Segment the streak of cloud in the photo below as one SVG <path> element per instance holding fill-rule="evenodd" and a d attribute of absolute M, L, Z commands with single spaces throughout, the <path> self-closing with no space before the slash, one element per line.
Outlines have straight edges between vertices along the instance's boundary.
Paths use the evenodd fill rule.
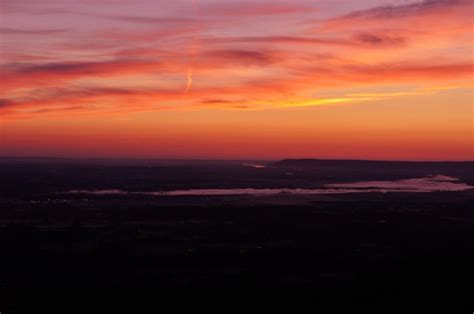
<path fill-rule="evenodd" d="M 189 67 L 187 71 L 187 81 L 186 85 L 185 94 L 189 93 L 192 87 L 193 82 L 194 68 L 194 64 L 197 51 L 196 40 L 196 39 L 195 35 L 192 39 L 192 41 L 191 46 L 189 54 L 191 60 L 190 61 L 191 65 Z M 198 7 L 197 0 L 191 0 L 193 5 L 194 15 L 198 16 Z"/>

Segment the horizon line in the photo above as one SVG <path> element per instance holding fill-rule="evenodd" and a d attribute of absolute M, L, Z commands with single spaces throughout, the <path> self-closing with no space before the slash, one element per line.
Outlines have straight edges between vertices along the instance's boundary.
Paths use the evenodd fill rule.
<path fill-rule="evenodd" d="M 317 157 L 311 158 L 306 157 L 298 158 L 282 158 L 278 159 L 262 158 L 235 158 L 237 159 L 229 158 L 191 158 L 169 157 L 170 158 L 162 157 L 78 157 L 56 156 L 0 156 L 0 159 L 46 159 L 87 161 L 88 160 L 102 160 L 131 161 L 194 161 L 239 162 L 251 161 L 268 162 L 278 162 L 291 160 L 294 161 L 300 161 L 304 160 L 309 161 L 355 161 L 382 162 L 401 162 L 424 163 L 469 163 L 474 162 L 474 159 L 452 160 L 441 159 L 439 160 L 434 159 L 432 160 L 425 159 L 421 160 L 413 159 L 373 159 L 351 158 L 321 158 Z"/>

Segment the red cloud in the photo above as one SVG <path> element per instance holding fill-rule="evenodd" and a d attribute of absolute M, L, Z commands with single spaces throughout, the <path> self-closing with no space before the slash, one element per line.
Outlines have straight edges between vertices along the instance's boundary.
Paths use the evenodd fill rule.
<path fill-rule="evenodd" d="M 35 64 L 13 64 L 4 66 L 1 72 L 4 80 L 3 86 L 4 92 L 10 89 L 30 87 L 50 86 L 56 84 L 60 84 L 68 81 L 82 78 L 121 75 L 140 72 L 157 70 L 161 68 L 161 63 L 154 61 L 130 60 L 112 60 L 114 61 L 94 62 L 69 62 L 57 63 Z"/>

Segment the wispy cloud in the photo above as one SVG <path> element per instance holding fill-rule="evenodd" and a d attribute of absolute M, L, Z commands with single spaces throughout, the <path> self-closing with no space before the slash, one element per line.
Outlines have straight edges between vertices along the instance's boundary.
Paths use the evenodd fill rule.
<path fill-rule="evenodd" d="M 290 4 L 287 2 L 272 2 L 260 3 L 253 1 L 228 1 L 224 2 L 204 3 L 199 5 L 199 13 L 204 16 L 227 17 L 259 16 L 283 15 L 301 13 L 316 12 L 317 9 L 309 5 L 297 4 Z"/>
<path fill-rule="evenodd" d="M 3 78 L 0 107 L 5 109 L 42 107 L 36 113 L 48 113 L 47 106 L 97 108 L 145 108 L 152 110 L 163 107 L 176 108 L 205 106 L 238 109 L 283 107 L 287 104 L 306 106 L 344 102 L 357 102 L 374 98 L 346 94 L 316 100 L 309 97 L 314 91 L 323 88 L 365 86 L 386 86 L 409 83 L 432 86 L 472 79 L 472 62 L 463 51 L 472 51 L 472 43 L 468 41 L 471 3 L 465 0 L 432 0 L 402 5 L 389 5 L 355 11 L 337 16 L 326 16 L 318 8 L 318 2 L 311 5 L 304 1 L 286 2 L 218 2 L 202 1 L 195 7 L 190 3 L 174 4 L 162 11 L 141 10 L 124 13 L 110 5 L 100 6 L 94 2 L 87 2 L 79 11 L 62 6 L 61 1 L 51 1 L 46 8 L 35 7 L 34 18 L 41 20 L 53 14 L 60 18 L 71 18 L 71 24 L 64 27 L 41 28 L 30 26 L 0 28 L 0 32 L 9 40 L 4 53 L 7 58 L 0 69 Z M 306 24 L 308 14 L 316 16 L 309 31 Z M 61 60 L 55 60 L 50 49 L 61 55 Z M 192 72 L 193 89 L 186 88 L 190 81 Z M 47 45 L 36 39 L 44 38 L 49 41 Z M 303 17 L 300 23 L 295 23 L 294 17 Z M 31 54 L 25 55 L 25 47 L 30 48 Z M 101 9 L 96 12 L 89 10 L 95 6 Z M 148 9 L 157 3 L 147 2 Z M 74 20 L 82 22 L 74 28 Z M 35 50 L 47 46 L 50 50 Z M 25 42 L 17 38 L 25 36 Z M 418 26 L 413 28 L 415 20 Z"/>
<path fill-rule="evenodd" d="M 350 20 L 354 21 L 358 20 L 362 21 L 373 20 L 382 20 L 387 21 L 387 19 L 397 19 L 415 17 L 419 17 L 420 15 L 435 14 L 443 14 L 448 15 L 452 13 L 458 13 L 462 10 L 468 10 L 473 7 L 472 1 L 468 0 L 426 0 L 424 1 L 402 5 L 393 5 L 381 6 L 365 10 L 357 11 L 348 14 L 338 18 L 330 19 L 328 23 L 337 23 Z"/>
<path fill-rule="evenodd" d="M 93 62 L 71 62 L 55 63 L 33 64 L 14 64 L 5 65 L 2 70 L 2 76 L 5 81 L 4 86 L 4 91 L 10 89 L 59 84 L 72 80 L 93 77 L 122 75 L 144 71 L 150 71 L 159 69 L 162 65 L 156 61 L 134 60 L 111 60 L 113 61 Z"/>
<path fill-rule="evenodd" d="M 66 29 L 27 29 L 7 28 L 0 28 L 0 34 L 7 35 L 54 35 L 68 32 L 70 30 Z"/>

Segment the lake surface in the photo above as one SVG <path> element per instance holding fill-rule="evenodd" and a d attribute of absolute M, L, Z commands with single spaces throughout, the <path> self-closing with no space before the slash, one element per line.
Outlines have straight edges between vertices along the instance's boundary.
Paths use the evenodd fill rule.
<path fill-rule="evenodd" d="M 444 191 L 462 191 L 474 189 L 474 186 L 459 182 L 459 179 L 453 177 L 441 175 L 435 175 L 422 178 L 415 178 L 403 180 L 383 181 L 364 181 L 348 183 L 340 183 L 326 184 L 322 188 L 312 189 L 286 188 L 248 188 L 226 189 L 196 189 L 165 191 L 135 192 L 120 190 L 72 190 L 64 193 L 71 194 L 110 195 L 141 195 L 164 196 L 214 196 L 237 195 L 252 195 L 256 196 L 260 195 L 264 196 L 277 195 L 307 195 L 363 193 L 387 193 L 394 192 L 417 193 L 424 193 Z"/>

